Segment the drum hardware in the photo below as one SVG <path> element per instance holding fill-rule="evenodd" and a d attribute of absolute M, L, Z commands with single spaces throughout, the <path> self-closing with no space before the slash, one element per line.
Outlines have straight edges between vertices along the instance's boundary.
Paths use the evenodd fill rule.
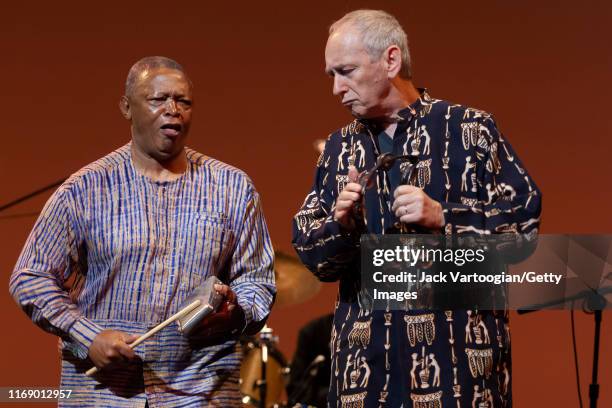
<path fill-rule="evenodd" d="M 288 405 L 292 407 L 296 406 L 303 407 L 304 405 L 299 402 L 313 385 L 313 383 L 322 365 L 326 360 L 325 356 L 320 354 L 315 357 L 304 371 L 298 383 L 298 385 L 288 397 Z"/>
<path fill-rule="evenodd" d="M 269 327 L 264 327 L 260 333 L 261 347 L 261 375 L 260 380 L 258 380 L 256 384 L 259 390 L 260 394 L 260 408 L 266 408 L 267 384 L 267 374 L 268 352 L 268 346 L 269 342 L 272 338 L 272 331 Z"/>
<path fill-rule="evenodd" d="M 240 377 L 240 386 L 243 396 L 242 401 L 244 405 L 261 408 L 269 408 L 285 406 L 285 404 L 280 402 L 282 394 L 284 393 L 290 369 L 284 357 L 277 348 L 278 338 L 270 327 L 265 326 L 257 336 L 245 337 L 241 341 L 244 353 L 244 357 Z M 321 283 L 295 256 L 291 256 L 279 251 L 275 251 L 275 279 L 277 290 L 274 308 L 291 306 L 302 303 L 316 295 L 320 289 Z"/>
<path fill-rule="evenodd" d="M 261 407 L 270 408 L 282 406 L 280 401 L 284 391 L 289 371 L 287 362 L 276 346 L 278 342 L 278 337 L 274 335 L 271 328 L 265 326 L 257 337 L 243 337 L 241 342 L 245 356 L 241 369 L 240 389 L 243 395 L 242 403 L 251 407 Z"/>

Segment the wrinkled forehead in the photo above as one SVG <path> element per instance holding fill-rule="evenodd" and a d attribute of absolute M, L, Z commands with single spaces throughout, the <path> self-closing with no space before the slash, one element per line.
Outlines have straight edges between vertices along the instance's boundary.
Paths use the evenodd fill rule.
<path fill-rule="evenodd" d="M 362 58 L 368 55 L 365 47 L 363 43 L 361 34 L 355 29 L 344 24 L 336 29 L 329 35 L 325 50 L 325 59 L 327 71 L 340 65 L 346 65 L 354 62 L 353 60 Z"/>

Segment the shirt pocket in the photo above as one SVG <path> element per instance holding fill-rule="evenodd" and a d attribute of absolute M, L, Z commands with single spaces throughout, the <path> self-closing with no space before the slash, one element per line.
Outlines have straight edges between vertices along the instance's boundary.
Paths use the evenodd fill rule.
<path fill-rule="evenodd" d="M 220 270 L 226 263 L 230 248 L 234 240 L 234 233 L 229 227 L 228 220 L 224 214 L 213 212 L 198 212 L 186 222 L 178 223 L 179 230 L 175 250 L 175 264 L 180 268 L 178 272 L 181 276 L 181 289 L 189 290 L 199 285 L 206 277 L 219 274 Z"/>

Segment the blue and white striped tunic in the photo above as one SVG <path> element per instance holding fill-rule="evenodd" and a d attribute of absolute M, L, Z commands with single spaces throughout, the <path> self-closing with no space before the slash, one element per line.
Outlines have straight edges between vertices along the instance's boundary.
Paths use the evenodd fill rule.
<path fill-rule="evenodd" d="M 169 182 L 156 182 L 139 173 L 134 167 L 128 144 L 73 174 L 48 200 L 25 245 L 10 280 L 10 291 L 18 303 L 37 325 L 61 338 L 62 362 L 62 387 L 74 390 L 71 399 L 63 401 L 63 405 L 85 406 L 142 407 L 147 400 L 150 407 L 207 406 L 236 406 L 240 405 L 239 378 L 241 353 L 235 336 L 207 345 L 185 339 L 173 323 L 135 349 L 141 361 L 124 370 L 103 371 L 94 379 L 83 373 L 93 365 L 87 358 L 87 352 L 95 336 L 104 329 L 122 330 L 134 334 L 142 334 L 175 313 L 185 298 L 209 276 L 215 275 L 232 287 L 250 325 L 264 321 L 269 314 L 275 291 L 273 268 L 273 250 L 258 195 L 250 179 L 240 170 L 186 148 L 188 168 L 180 178 Z"/>

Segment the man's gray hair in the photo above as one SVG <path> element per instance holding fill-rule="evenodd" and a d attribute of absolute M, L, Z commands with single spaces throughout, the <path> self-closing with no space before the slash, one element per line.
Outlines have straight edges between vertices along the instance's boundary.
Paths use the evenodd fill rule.
<path fill-rule="evenodd" d="M 400 76 L 410 80 L 412 76 L 411 61 L 409 52 L 407 36 L 405 32 L 395 17 L 385 11 L 379 10 L 368 10 L 364 9 L 350 12 L 345 15 L 330 26 L 329 33 L 330 35 L 338 28 L 346 24 L 356 28 L 362 37 L 362 41 L 366 50 L 372 59 L 380 59 L 384 51 L 390 46 L 395 45 L 400 49 L 402 57 L 402 66 L 400 72 Z"/>
<path fill-rule="evenodd" d="M 125 96 L 131 96 L 133 92 L 139 77 L 144 71 L 160 68 L 165 68 L 177 70 L 181 72 L 186 76 L 187 76 L 183 67 L 177 62 L 169 58 L 162 56 L 147 56 L 136 62 L 129 70 L 125 85 Z"/>

